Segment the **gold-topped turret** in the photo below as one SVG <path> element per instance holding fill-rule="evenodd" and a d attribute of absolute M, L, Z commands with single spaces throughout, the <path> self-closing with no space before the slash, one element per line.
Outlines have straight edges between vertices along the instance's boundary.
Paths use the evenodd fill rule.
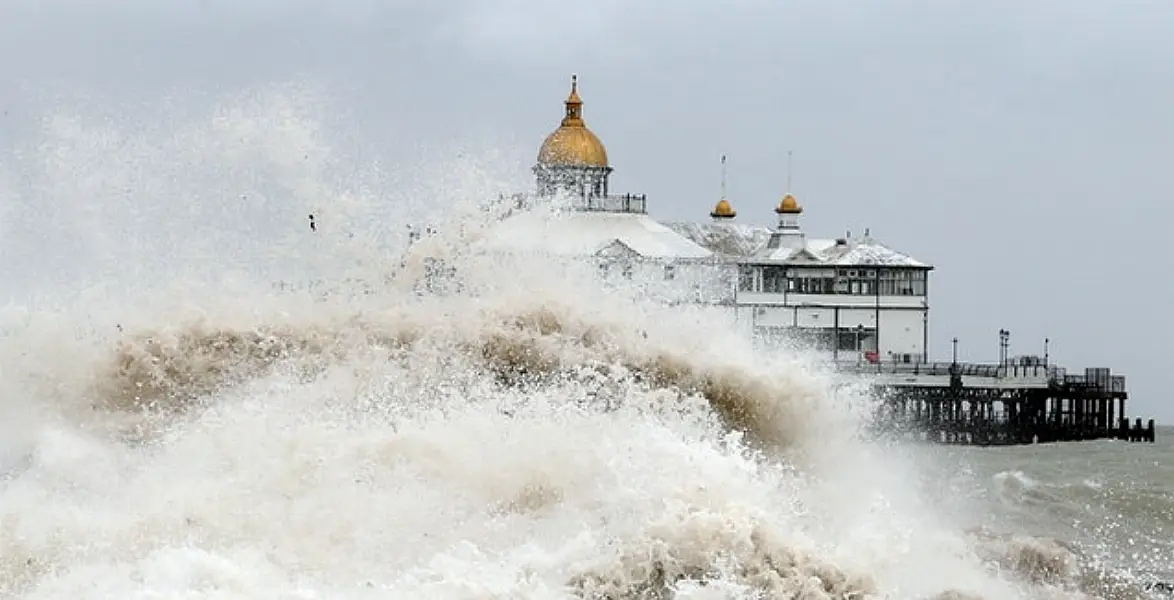
<path fill-rule="evenodd" d="M 716 205 L 709 215 L 716 219 L 730 219 L 736 217 L 736 212 L 726 198 L 722 198 Z"/>
<path fill-rule="evenodd" d="M 783 197 L 775 211 L 776 213 L 783 214 L 798 214 L 802 213 L 802 208 L 792 194 L 788 193 Z"/>
<path fill-rule="evenodd" d="M 725 219 L 731 219 L 735 217 L 736 213 L 727 198 L 726 173 L 726 163 L 727 159 L 725 153 L 721 157 L 721 198 L 709 215 L 716 220 Z"/>
<path fill-rule="evenodd" d="M 587 128 L 582 116 L 582 102 L 577 89 L 577 76 L 572 75 L 571 90 L 565 102 L 565 114 L 558 128 L 548 136 L 541 146 L 538 156 L 538 164 L 546 166 L 566 166 L 607 168 L 608 164 L 607 154 L 604 146 L 597 136 Z"/>

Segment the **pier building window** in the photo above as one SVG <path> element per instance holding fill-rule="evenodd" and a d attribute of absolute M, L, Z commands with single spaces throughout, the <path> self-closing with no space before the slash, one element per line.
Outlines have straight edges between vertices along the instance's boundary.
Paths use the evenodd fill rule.
<path fill-rule="evenodd" d="M 920 269 L 898 268 L 842 268 L 837 270 L 837 274 L 834 293 L 856 295 L 909 296 L 925 295 L 926 272 Z"/>
<path fill-rule="evenodd" d="M 851 279 L 849 285 L 850 293 L 854 295 L 874 295 L 874 281 L 866 279 Z"/>
<path fill-rule="evenodd" d="M 893 268 L 879 270 L 880 295 L 905 296 L 918 296 L 925 295 L 925 286 L 926 274 L 924 270 L 916 269 L 900 269 Z"/>
<path fill-rule="evenodd" d="M 923 269 L 909 268 L 846 267 L 842 268 L 787 267 L 772 265 L 762 266 L 741 266 L 739 273 L 739 291 L 760 291 L 764 293 L 825 294 L 867 296 L 925 296 L 927 272 Z M 761 289 L 756 289 L 756 273 L 761 276 Z"/>
<path fill-rule="evenodd" d="M 807 269 L 789 269 L 788 274 L 788 291 L 800 294 L 830 294 L 835 293 L 836 285 L 836 274 L 834 269 Z"/>
<path fill-rule="evenodd" d="M 853 295 L 875 295 L 877 291 L 877 278 L 878 274 L 876 269 L 862 268 L 837 269 L 837 285 L 838 289 L 846 289 L 846 292 L 839 292 Z"/>
<path fill-rule="evenodd" d="M 911 272 L 910 287 L 911 295 L 918 296 L 922 296 L 926 295 L 926 281 L 927 271 L 919 269 Z"/>
<path fill-rule="evenodd" d="M 784 293 L 787 289 L 787 272 L 785 268 L 781 266 L 768 266 L 763 268 L 763 287 L 762 291 L 765 293 Z"/>
<path fill-rule="evenodd" d="M 911 288 L 908 284 L 909 280 L 907 271 L 900 269 L 881 269 L 879 275 L 879 291 L 880 295 L 894 296 L 897 295 L 911 295 Z"/>

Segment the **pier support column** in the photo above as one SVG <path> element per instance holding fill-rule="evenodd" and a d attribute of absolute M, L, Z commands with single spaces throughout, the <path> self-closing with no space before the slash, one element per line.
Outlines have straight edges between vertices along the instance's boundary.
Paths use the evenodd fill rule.
<path fill-rule="evenodd" d="M 1112 430 L 1117 422 L 1116 417 L 1117 414 L 1115 410 L 1117 402 L 1113 399 L 1108 399 L 1107 404 L 1106 429 L 1107 427 L 1106 435 L 1109 437 L 1113 437 L 1113 432 Z"/>

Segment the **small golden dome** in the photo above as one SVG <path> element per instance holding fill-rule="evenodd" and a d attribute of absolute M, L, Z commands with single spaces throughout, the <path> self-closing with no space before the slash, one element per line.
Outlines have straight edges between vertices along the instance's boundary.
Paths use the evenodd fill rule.
<path fill-rule="evenodd" d="M 796 199 L 792 194 L 788 193 L 782 199 L 775 212 L 782 214 L 798 214 L 802 212 L 802 208 L 798 203 Z"/>
<path fill-rule="evenodd" d="M 577 91 L 577 77 L 572 75 L 572 84 L 570 93 L 565 103 L 565 115 L 559 127 L 545 139 L 538 154 L 538 164 L 550 166 L 608 167 L 607 153 L 604 146 L 597 136 L 587 128 L 582 117 L 582 101 Z"/>
<path fill-rule="evenodd" d="M 716 205 L 712 212 L 711 210 L 710 216 L 714 218 L 734 218 L 737 212 L 733 209 L 731 204 L 723 197 Z"/>

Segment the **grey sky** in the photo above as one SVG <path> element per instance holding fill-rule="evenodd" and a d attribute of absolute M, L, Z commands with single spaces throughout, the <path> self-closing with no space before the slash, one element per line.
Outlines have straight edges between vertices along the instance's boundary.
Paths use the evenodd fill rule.
<path fill-rule="evenodd" d="M 718 156 L 730 155 L 730 197 L 741 219 L 768 225 L 785 182 L 786 151 L 795 150 L 794 184 L 809 232 L 828 235 L 870 228 L 874 236 L 937 267 L 931 279 L 931 355 L 946 357 L 954 334 L 966 358 L 989 361 L 997 355 L 999 327 L 1012 330 L 1012 353 L 1038 352 L 1049 335 L 1053 358 L 1072 367 L 1107 365 L 1129 376 L 1133 413 L 1174 421 L 1162 340 L 1174 338 L 1168 307 L 1174 294 L 1170 271 L 1167 199 L 1174 197 L 1174 119 L 1168 105 L 1174 89 L 1174 4 L 1162 1 L 839 2 L 742 0 L 722 3 L 599 0 L 577 5 L 530 0 L 424 2 L 228 0 L 154 1 L 6 0 L 0 16 L 0 147 L 37 135 L 46 105 L 75 106 L 85 115 L 105 114 L 93 106 L 123 104 L 121 117 L 134 124 L 135 106 L 158 106 L 294 80 L 329 93 L 326 126 L 368 165 L 375 155 L 394 172 L 415 169 L 410 190 L 426 189 L 422 156 L 450 159 L 456 147 L 495 148 L 493 176 L 524 182 L 541 138 L 557 125 L 570 72 L 579 73 L 587 123 L 603 138 L 615 167 L 614 190 L 648 192 L 655 217 L 702 220 L 718 196 Z"/>

